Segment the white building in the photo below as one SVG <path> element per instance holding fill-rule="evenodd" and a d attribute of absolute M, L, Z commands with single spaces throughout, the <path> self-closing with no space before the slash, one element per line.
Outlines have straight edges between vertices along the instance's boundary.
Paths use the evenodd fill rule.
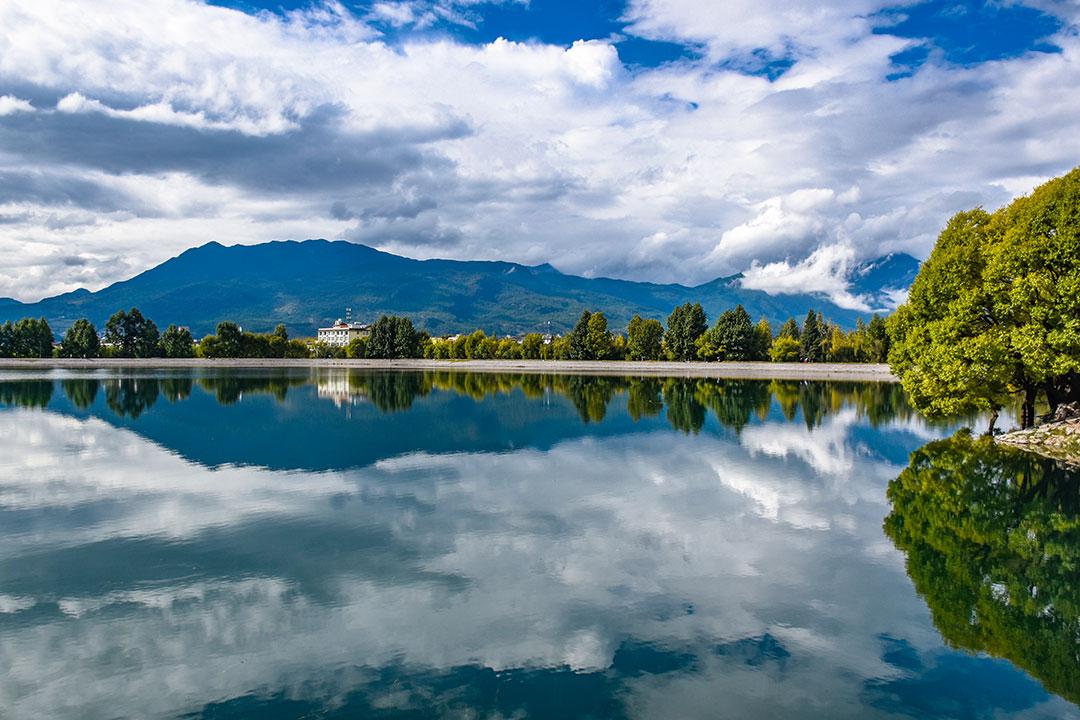
<path fill-rule="evenodd" d="M 352 340 L 359 337 L 368 337 L 370 333 L 370 326 L 366 324 L 348 322 L 338 319 L 331 327 L 319 328 L 317 332 L 317 341 L 328 345 L 337 346 L 346 346 Z"/>

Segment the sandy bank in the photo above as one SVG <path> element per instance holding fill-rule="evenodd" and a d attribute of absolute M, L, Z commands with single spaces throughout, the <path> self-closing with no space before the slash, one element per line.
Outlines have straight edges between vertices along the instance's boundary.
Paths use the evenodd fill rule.
<path fill-rule="evenodd" d="M 73 360 L 48 359 L 0 359 L 0 370 L 21 370 L 133 368 L 143 369 L 168 368 L 350 368 L 372 370 L 424 370 L 484 372 L 689 377 L 744 379 L 831 380 L 897 382 L 886 365 L 870 364 L 817 364 L 745 362 L 699 363 L 604 361 L 462 360 L 291 360 L 257 359 L 216 360 L 198 359 L 183 360 L 155 359 L 140 360 L 122 359 Z"/>

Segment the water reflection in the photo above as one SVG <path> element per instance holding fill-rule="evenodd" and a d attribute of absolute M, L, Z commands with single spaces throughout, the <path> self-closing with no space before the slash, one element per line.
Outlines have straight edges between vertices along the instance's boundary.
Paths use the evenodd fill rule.
<path fill-rule="evenodd" d="M 436 391 L 449 391 L 478 400 L 495 395 L 520 392 L 527 398 L 540 398 L 551 392 L 569 400 L 583 422 L 602 422 L 612 401 L 624 397 L 633 420 L 658 416 L 664 411 L 671 427 L 692 435 L 701 431 L 709 412 L 724 426 L 739 432 L 755 417 L 764 420 L 775 402 L 789 422 L 801 418 L 807 428 L 819 427 L 828 415 L 851 405 L 874 426 L 912 416 L 899 385 L 886 383 L 808 382 L 553 375 L 459 373 L 455 372 L 401 373 L 323 370 L 315 373 L 271 372 L 254 375 L 224 372 L 200 377 L 168 375 L 164 376 L 66 377 L 59 381 L 63 393 L 75 408 L 85 409 L 94 404 L 99 388 L 104 387 L 106 405 L 118 415 L 136 418 L 163 397 L 174 403 L 189 398 L 196 383 L 223 405 L 234 405 L 246 395 L 265 394 L 285 403 L 290 389 L 314 384 L 319 397 L 330 399 L 340 405 L 368 402 L 384 413 L 408 410 L 415 400 Z M 0 404 L 25 407 L 47 407 L 53 394 L 53 380 L 0 380 Z"/>
<path fill-rule="evenodd" d="M 911 463 L 888 488 L 893 510 L 884 523 L 887 534 L 906 555 L 908 573 L 931 610 L 935 626 L 952 646 L 1004 657 L 1029 671 L 1050 690 L 1076 702 L 1080 701 L 1080 471 L 1039 456 L 999 446 L 986 438 L 973 439 L 969 433 L 960 433 L 951 438 L 930 443 L 912 455 Z"/>
<path fill-rule="evenodd" d="M 320 372 L 61 376 L 53 380 L 0 385 L 0 709 L 8 717 L 360 717 L 707 718 L 1080 717 L 1075 709 L 1005 661 L 956 651 L 943 644 L 880 521 L 890 510 L 886 489 L 917 448 L 943 431 L 918 421 L 890 385 L 737 383 L 678 379 Z"/>

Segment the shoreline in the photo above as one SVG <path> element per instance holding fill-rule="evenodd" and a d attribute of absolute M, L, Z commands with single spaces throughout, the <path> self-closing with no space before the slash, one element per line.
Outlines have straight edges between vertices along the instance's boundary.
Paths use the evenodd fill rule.
<path fill-rule="evenodd" d="M 6 359 L 0 359 L 0 370 L 194 369 L 201 368 L 268 369 L 325 368 L 414 371 L 454 371 L 496 373 L 565 374 L 771 380 L 828 380 L 881 382 L 894 383 L 899 381 L 884 364 L 735 362 L 599 361 L 511 360 L 438 360 L 416 359 L 387 360 L 367 359 L 344 360 L 284 359 L 91 359 Z"/>
<path fill-rule="evenodd" d="M 1048 422 L 1023 430 L 1016 430 L 994 437 L 994 441 L 1002 445 L 1037 454 L 1068 465 L 1076 469 L 1080 469 L 1080 417 L 1065 420 Z"/>

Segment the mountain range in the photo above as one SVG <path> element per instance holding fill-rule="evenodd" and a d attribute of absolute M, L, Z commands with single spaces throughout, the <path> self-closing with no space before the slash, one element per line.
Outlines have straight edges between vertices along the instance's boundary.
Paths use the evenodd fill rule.
<path fill-rule="evenodd" d="M 840 307 L 820 295 L 774 294 L 743 288 L 738 274 L 691 286 L 566 275 L 547 264 L 531 266 L 499 261 L 414 260 L 345 241 L 309 240 L 226 246 L 210 241 L 131 278 L 94 292 L 82 289 L 30 303 L 0 298 L 0 321 L 43 315 L 58 335 L 78 318 L 88 317 L 100 330 L 109 316 L 118 309 L 136 307 L 163 327 L 171 323 L 189 327 L 197 337 L 213 331 L 219 321 L 232 319 L 251 331 L 266 331 L 283 322 L 292 336 L 305 336 L 343 316 L 349 307 L 355 320 L 372 321 L 382 314 L 404 314 L 433 334 L 451 334 L 480 328 L 498 335 L 540 331 L 564 332 L 572 326 L 583 309 L 604 311 L 613 329 L 624 329 L 633 313 L 664 320 L 675 305 L 700 301 L 710 319 L 741 302 L 753 318 L 765 317 L 775 326 L 791 316 L 802 318 L 811 307 L 846 328 L 869 314 Z M 892 254 L 854 268 L 849 279 L 851 291 L 865 296 L 873 307 L 886 307 L 898 291 L 906 291 L 918 270 L 918 261 L 905 254 Z"/>

